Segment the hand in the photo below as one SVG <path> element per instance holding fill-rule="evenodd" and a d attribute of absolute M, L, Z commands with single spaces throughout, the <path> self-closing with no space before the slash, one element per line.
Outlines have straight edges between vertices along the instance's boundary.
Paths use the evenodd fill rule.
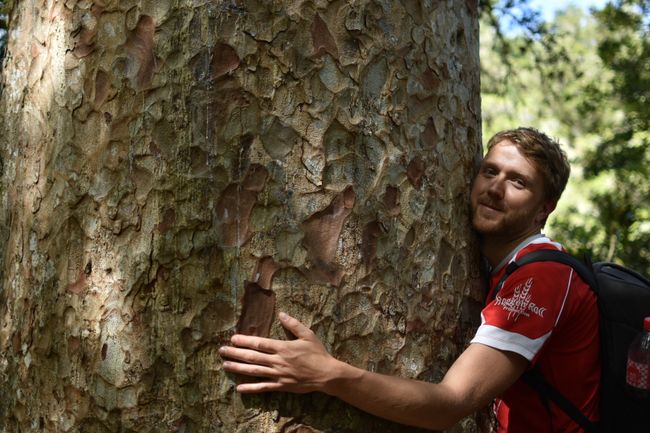
<path fill-rule="evenodd" d="M 317 391 L 327 392 L 327 386 L 334 378 L 335 367 L 338 361 L 329 354 L 314 333 L 302 323 L 284 313 L 279 313 L 279 319 L 282 325 L 298 339 L 286 341 L 236 334 L 231 339 L 232 346 L 225 346 L 218 349 L 221 356 L 228 359 L 223 362 L 224 370 L 233 373 L 269 379 L 261 382 L 238 384 L 237 391 L 244 393 L 255 393 L 271 391 L 284 391 L 298 393 Z"/>

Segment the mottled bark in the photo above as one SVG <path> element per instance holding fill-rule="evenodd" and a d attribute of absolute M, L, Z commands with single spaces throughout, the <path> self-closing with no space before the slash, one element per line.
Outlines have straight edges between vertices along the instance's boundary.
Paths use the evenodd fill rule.
<path fill-rule="evenodd" d="M 217 350 L 235 330 L 284 337 L 273 316 L 282 309 L 308 323 L 336 356 L 374 371 L 438 381 L 470 335 L 479 297 L 476 249 L 468 224 L 467 196 L 474 163 L 480 151 L 477 14 L 475 1 L 175 0 L 24 0 L 14 5 L 2 84 L 2 158 L 0 330 L 0 432 L 321 432 L 414 431 L 371 417 L 323 395 L 242 397 L 234 392 L 235 378 L 223 373 Z M 469 418 L 456 430 L 475 431 L 475 422 Z"/>

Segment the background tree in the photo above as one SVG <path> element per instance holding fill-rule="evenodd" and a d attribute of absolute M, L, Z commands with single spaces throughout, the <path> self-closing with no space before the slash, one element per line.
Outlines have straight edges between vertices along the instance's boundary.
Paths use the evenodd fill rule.
<path fill-rule="evenodd" d="M 4 432 L 215 432 L 408 431 L 360 413 L 324 395 L 241 397 L 221 369 L 217 350 L 237 327 L 244 332 L 283 336 L 273 319 L 277 309 L 289 312 L 310 325 L 336 356 L 375 371 L 437 381 L 467 341 L 480 301 L 475 245 L 468 226 L 467 194 L 480 147 L 477 12 L 475 2 L 361 1 L 80 1 L 24 0 L 13 5 L 2 84 L 2 157 L 0 329 L 0 429 Z M 476 421 L 468 418 L 455 431 L 477 431 Z"/>
<path fill-rule="evenodd" d="M 529 1 L 485 3 L 481 40 L 483 120 L 484 136 L 514 124 L 536 125 L 568 144 L 574 174 L 561 208 L 549 219 L 549 231 L 560 239 L 577 255 L 588 251 L 595 259 L 618 261 L 650 275 L 650 252 L 647 247 L 650 236 L 650 177 L 648 171 L 650 160 L 647 131 L 650 111 L 646 102 L 650 91 L 648 75 L 649 49 L 648 26 L 650 22 L 649 2 L 636 0 L 609 2 L 604 8 L 587 13 L 576 7 L 568 7 L 556 15 L 552 22 L 544 23 L 538 13 L 527 11 Z M 504 29 L 505 17 L 524 17 L 522 23 Z"/>
<path fill-rule="evenodd" d="M 585 173 L 588 178 L 602 178 L 608 181 L 608 186 L 592 195 L 592 201 L 605 231 L 606 248 L 600 247 L 600 255 L 610 259 L 615 258 L 645 272 L 650 275 L 650 174 L 650 85 L 650 2 L 646 0 L 612 2 L 594 14 L 602 34 L 598 42 L 598 54 L 610 72 L 609 86 L 612 92 L 603 92 L 602 87 L 591 86 L 586 89 L 587 98 L 581 107 L 582 114 L 591 110 L 604 111 L 610 106 L 616 111 L 612 124 L 600 123 L 596 131 L 601 137 L 601 141 L 585 155 Z M 587 232 L 592 238 L 595 229 Z"/>
<path fill-rule="evenodd" d="M 6 47 L 6 33 L 8 24 L 6 11 L 7 7 L 4 1 L 0 1 L 0 62 L 3 60 Z"/>

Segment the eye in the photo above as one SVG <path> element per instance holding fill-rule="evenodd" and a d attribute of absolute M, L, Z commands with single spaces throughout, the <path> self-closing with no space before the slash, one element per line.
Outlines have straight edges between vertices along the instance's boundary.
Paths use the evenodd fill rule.
<path fill-rule="evenodd" d="M 484 166 L 482 170 L 483 175 L 490 177 L 492 177 L 496 175 L 497 173 L 496 169 L 492 168 L 494 167 Z"/>
<path fill-rule="evenodd" d="M 514 178 L 513 177 L 512 182 L 516 188 L 521 189 L 525 188 L 526 187 L 526 183 L 524 179 L 520 178 Z"/>

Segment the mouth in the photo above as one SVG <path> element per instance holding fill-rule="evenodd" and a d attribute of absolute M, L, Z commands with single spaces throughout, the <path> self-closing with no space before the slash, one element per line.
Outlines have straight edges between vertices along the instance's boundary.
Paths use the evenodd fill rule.
<path fill-rule="evenodd" d="M 479 201 L 478 206 L 488 210 L 488 211 L 495 212 L 503 212 L 504 208 L 493 203 L 489 202 L 480 202 Z"/>

